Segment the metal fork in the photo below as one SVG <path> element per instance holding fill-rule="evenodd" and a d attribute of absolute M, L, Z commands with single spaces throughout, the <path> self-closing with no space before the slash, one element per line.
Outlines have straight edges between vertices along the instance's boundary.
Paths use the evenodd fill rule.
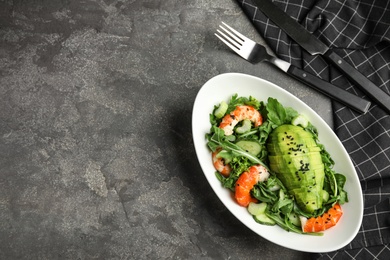
<path fill-rule="evenodd" d="M 229 47 L 240 56 L 253 64 L 255 64 L 263 61 L 267 61 L 293 77 L 299 80 L 303 83 L 311 87 L 333 99 L 361 113 L 366 113 L 368 110 L 371 104 L 370 102 L 342 89 L 334 85 L 296 67 L 285 61 L 271 55 L 267 53 L 266 48 L 263 46 L 246 37 L 222 21 L 222 25 L 219 26 L 221 30 L 217 29 L 216 36 Z"/>

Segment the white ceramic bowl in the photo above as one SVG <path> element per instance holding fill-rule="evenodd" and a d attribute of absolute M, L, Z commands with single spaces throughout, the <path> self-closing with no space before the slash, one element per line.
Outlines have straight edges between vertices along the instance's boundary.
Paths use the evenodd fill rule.
<path fill-rule="evenodd" d="M 303 102 L 292 94 L 270 82 L 253 76 L 235 73 L 228 73 L 216 76 L 205 83 L 198 93 L 193 106 L 192 123 L 193 140 L 197 156 L 201 167 L 209 183 L 216 194 L 229 211 L 245 225 L 259 235 L 268 240 L 283 247 L 306 252 L 328 252 L 337 250 L 348 244 L 356 235 L 361 225 L 363 213 L 363 197 L 358 177 L 348 154 L 340 141 L 333 131 L 319 115 Z M 323 144 L 335 162 L 335 171 L 343 174 L 348 178 L 344 188 L 348 193 L 349 202 L 342 205 L 343 215 L 336 226 L 325 231 L 323 236 L 317 236 L 305 235 L 288 232 L 277 226 L 267 226 L 256 223 L 248 212 L 246 208 L 239 206 L 233 199 L 229 190 L 223 187 L 216 177 L 211 158 L 211 152 L 207 149 L 205 136 L 210 130 L 209 114 L 213 111 L 214 106 L 219 104 L 223 100 L 227 101 L 236 93 L 240 96 L 252 96 L 267 103 L 268 96 L 275 98 L 286 107 L 292 107 L 300 113 L 305 115 L 318 130 L 320 143 Z"/>

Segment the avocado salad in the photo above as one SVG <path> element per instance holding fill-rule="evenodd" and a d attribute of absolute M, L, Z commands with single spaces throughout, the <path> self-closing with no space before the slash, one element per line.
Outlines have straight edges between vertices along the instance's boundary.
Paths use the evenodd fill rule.
<path fill-rule="evenodd" d="M 333 169 L 334 162 L 323 144 L 319 142 L 317 129 L 303 114 L 299 114 L 295 109 L 283 106 L 277 99 L 269 97 L 266 103 L 251 96 L 247 97 L 240 97 L 235 93 L 228 102 L 223 101 L 215 106 L 210 116 L 211 129 L 206 135 L 208 147 L 211 151 L 216 176 L 223 186 L 233 193 L 239 205 L 246 207 L 256 222 L 266 225 L 277 225 L 288 231 L 304 234 L 322 235 L 322 231 L 336 225 L 342 214 L 341 205 L 348 202 L 347 192 L 343 189 L 347 178 Z"/>

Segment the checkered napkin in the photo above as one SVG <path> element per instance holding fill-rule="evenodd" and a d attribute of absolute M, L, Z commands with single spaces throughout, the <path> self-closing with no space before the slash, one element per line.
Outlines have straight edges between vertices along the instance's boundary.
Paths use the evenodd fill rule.
<path fill-rule="evenodd" d="M 334 121 L 335 131 L 347 150 L 355 166 L 360 179 L 363 192 L 365 205 L 363 223 L 357 236 L 351 243 L 341 250 L 325 254 L 313 254 L 314 259 L 390 259 L 390 119 L 389 115 L 372 101 L 372 105 L 369 111 L 364 115 L 358 113 L 333 100 Z M 390 94 L 390 1 L 369 0 L 274 0 L 275 4 L 307 29 L 388 94 Z M 309 54 L 290 38 L 257 9 L 251 0 L 236 0 L 258 31 L 278 57 L 317 76 L 359 96 L 370 99 L 356 87 L 341 73 L 320 56 L 313 56 Z"/>

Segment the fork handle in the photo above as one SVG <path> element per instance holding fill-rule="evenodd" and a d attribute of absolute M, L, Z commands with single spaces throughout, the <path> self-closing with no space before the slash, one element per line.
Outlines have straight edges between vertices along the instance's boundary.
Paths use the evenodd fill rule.
<path fill-rule="evenodd" d="M 288 68 L 287 73 L 297 79 L 309 86 L 324 94 L 333 99 L 338 101 L 343 104 L 361 113 L 365 114 L 368 110 L 371 104 L 372 103 L 351 93 L 336 86 L 328 82 L 321 79 L 314 75 L 304 71 L 292 65 Z"/>

